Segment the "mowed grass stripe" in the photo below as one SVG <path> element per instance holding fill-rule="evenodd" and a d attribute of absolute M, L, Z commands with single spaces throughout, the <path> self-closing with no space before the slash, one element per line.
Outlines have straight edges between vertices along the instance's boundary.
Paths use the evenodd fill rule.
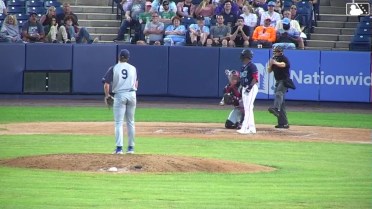
<path fill-rule="evenodd" d="M 0 123 L 31 122 L 49 122 L 62 121 L 66 122 L 71 121 L 113 121 L 113 116 L 112 111 L 102 107 L 14 107 L 0 106 Z M 136 121 L 153 122 L 213 122 L 224 123 L 230 111 L 225 109 L 174 109 L 152 108 L 137 108 L 136 113 Z M 291 112 L 290 109 L 288 115 L 290 124 L 297 125 L 328 126 L 337 127 L 372 128 L 372 114 L 331 113 L 307 112 Z M 276 119 L 266 111 L 255 111 L 255 120 L 257 124 L 276 124 Z"/>

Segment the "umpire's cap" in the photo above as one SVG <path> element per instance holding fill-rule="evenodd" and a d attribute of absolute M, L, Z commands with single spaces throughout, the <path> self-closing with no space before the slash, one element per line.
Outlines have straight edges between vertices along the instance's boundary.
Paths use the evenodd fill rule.
<path fill-rule="evenodd" d="M 241 52 L 240 57 L 241 61 L 242 60 L 246 58 L 250 59 L 251 61 L 253 58 L 253 52 L 249 49 L 245 49 Z"/>
<path fill-rule="evenodd" d="M 126 49 L 122 49 L 119 54 L 119 57 L 122 58 L 129 59 L 130 55 L 130 52 Z"/>
<path fill-rule="evenodd" d="M 278 45 L 273 48 L 273 52 L 283 52 L 284 51 L 283 48 L 284 47 L 282 47 Z"/>

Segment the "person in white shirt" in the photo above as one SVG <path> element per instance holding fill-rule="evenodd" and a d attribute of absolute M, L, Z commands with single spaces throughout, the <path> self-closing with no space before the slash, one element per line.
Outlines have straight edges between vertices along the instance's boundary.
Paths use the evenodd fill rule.
<path fill-rule="evenodd" d="M 7 15 L 7 9 L 3 0 L 0 0 L 0 14 L 4 14 Z"/>
<path fill-rule="evenodd" d="M 270 26 L 275 27 L 277 22 L 280 20 L 281 20 L 281 18 L 280 14 L 274 11 L 274 10 L 276 3 L 272 1 L 271 1 L 267 4 L 268 6 L 268 11 L 267 11 L 263 13 L 262 12 L 260 24 L 262 27 L 264 24 L 264 20 L 269 19 L 267 18 L 271 19 L 271 23 Z"/>
<path fill-rule="evenodd" d="M 256 14 L 254 12 L 252 6 L 248 5 L 244 5 L 242 9 L 243 12 L 240 16 L 244 18 L 244 24 L 248 26 L 250 29 L 250 38 L 252 35 L 254 30 L 257 25 L 257 23 L 258 19 Z"/>

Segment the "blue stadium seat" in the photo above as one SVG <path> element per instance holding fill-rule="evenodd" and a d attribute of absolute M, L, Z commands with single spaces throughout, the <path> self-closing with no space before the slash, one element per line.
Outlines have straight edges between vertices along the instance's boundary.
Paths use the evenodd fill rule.
<path fill-rule="evenodd" d="M 16 17 L 18 21 L 23 20 L 28 20 L 29 16 L 30 15 L 26 14 L 20 13 L 21 14 L 16 14 Z"/>
<path fill-rule="evenodd" d="M 194 18 L 187 17 L 189 18 L 182 18 L 181 20 L 181 24 L 185 26 L 187 29 L 189 25 L 197 23 L 196 22 Z"/>
<path fill-rule="evenodd" d="M 366 16 L 364 17 L 363 17 L 361 21 L 363 22 L 367 22 L 372 23 L 372 16 Z"/>
<path fill-rule="evenodd" d="M 30 0 L 32 1 L 27 1 L 26 3 L 26 7 L 44 7 L 44 3 L 43 1 L 35 0 Z"/>
<path fill-rule="evenodd" d="M 371 27 L 368 28 L 358 27 L 356 31 L 356 35 L 369 35 L 371 36 L 372 34 Z"/>
<path fill-rule="evenodd" d="M 357 24 L 359 25 L 356 27 L 365 28 L 371 28 L 372 27 L 372 23 L 368 22 L 365 22 L 363 21 Z"/>
<path fill-rule="evenodd" d="M 7 3 L 7 7 L 13 6 L 14 7 L 25 7 L 25 1 L 23 0 L 8 0 Z"/>
<path fill-rule="evenodd" d="M 14 14 L 25 13 L 25 8 L 23 7 L 17 7 L 9 6 L 11 7 L 7 7 L 8 13 L 10 14 Z"/>
<path fill-rule="evenodd" d="M 20 28 L 24 25 L 23 24 L 28 20 L 18 20 L 18 24 Z"/>
<path fill-rule="evenodd" d="M 284 0 L 283 3 L 283 8 L 287 10 L 289 10 L 292 5 L 293 5 L 293 1 L 291 0 Z"/>
<path fill-rule="evenodd" d="M 2 25 L 4 20 L 0 20 L 0 28 Z"/>
<path fill-rule="evenodd" d="M 371 36 L 369 35 L 361 35 L 355 34 L 350 44 L 349 45 L 349 50 L 356 51 L 371 51 L 372 46 L 371 41 Z"/>
<path fill-rule="evenodd" d="M 354 35 L 352 42 L 365 42 L 363 43 L 367 42 L 371 42 L 371 38 L 370 35 Z"/>
<path fill-rule="evenodd" d="M 46 11 L 47 10 L 43 7 L 27 7 L 26 12 L 29 13 L 34 12 L 38 14 L 39 16 L 45 13 Z"/>
<path fill-rule="evenodd" d="M 56 7 L 56 15 L 58 15 L 64 13 L 63 7 Z"/>
<path fill-rule="evenodd" d="M 57 7 L 61 7 L 62 4 L 60 2 L 56 1 L 52 1 L 48 0 L 50 1 L 45 1 L 44 4 L 45 7 L 47 8 L 51 6 L 53 6 L 57 8 Z"/>

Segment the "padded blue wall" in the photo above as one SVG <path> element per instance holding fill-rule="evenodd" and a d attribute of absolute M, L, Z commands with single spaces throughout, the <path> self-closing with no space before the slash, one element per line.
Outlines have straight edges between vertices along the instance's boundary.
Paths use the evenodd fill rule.
<path fill-rule="evenodd" d="M 174 96 L 197 97 L 217 97 L 221 89 L 218 88 L 219 48 L 191 47 L 169 47 L 169 83 L 168 94 Z"/>
<path fill-rule="evenodd" d="M 116 64 L 117 58 L 117 44 L 95 44 L 97 45 L 89 44 L 75 44 L 73 48 L 73 93 L 98 94 L 96 93 L 103 94 L 103 89 L 102 78 L 105 74 L 110 66 Z"/>
<path fill-rule="evenodd" d="M 25 68 L 25 44 L 1 44 L 0 47 L 0 93 L 22 93 L 23 72 Z"/>
<path fill-rule="evenodd" d="M 129 63 L 136 67 L 139 81 L 138 95 L 166 95 L 168 91 L 168 53 L 169 47 L 161 46 L 148 46 L 126 45 L 118 45 L 118 53 L 122 49 L 128 49 L 130 52 L 130 58 Z"/>
<path fill-rule="evenodd" d="M 321 69 L 320 92 L 319 99 L 322 101 L 343 101 L 366 102 L 370 101 L 371 81 L 371 58 L 369 53 L 357 52 L 339 52 L 323 51 L 321 54 Z"/>
<path fill-rule="evenodd" d="M 26 70 L 72 70 L 72 52 L 73 44 L 60 44 L 38 43 L 34 43 L 32 44 L 26 44 Z"/>

